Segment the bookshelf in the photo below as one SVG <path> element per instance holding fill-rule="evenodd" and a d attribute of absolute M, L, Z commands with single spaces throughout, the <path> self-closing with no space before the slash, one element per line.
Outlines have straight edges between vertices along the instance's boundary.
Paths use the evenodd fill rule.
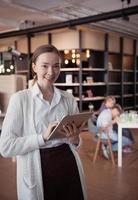
<path fill-rule="evenodd" d="M 136 96 L 136 91 L 135 89 L 136 85 L 135 76 L 136 72 L 135 71 L 136 65 L 135 61 L 136 57 L 136 42 L 134 39 L 132 43 L 131 41 L 131 47 L 130 45 L 131 52 L 127 52 L 124 48 L 122 54 L 122 96 L 123 106 L 125 110 L 129 110 L 136 109 L 136 100 L 135 102 Z M 123 46 L 128 45 L 126 44 L 127 40 L 123 39 Z"/>
<path fill-rule="evenodd" d="M 101 50 L 99 50 L 89 49 L 89 55 L 87 61 L 88 64 L 83 65 L 83 61 L 82 64 L 82 92 L 84 96 L 82 100 L 82 110 L 88 109 L 89 105 L 92 104 L 93 104 L 95 110 L 97 110 L 101 104 L 101 103 L 104 99 L 104 97 L 106 93 L 105 72 L 106 74 L 105 63 L 105 52 Z M 88 51 L 86 48 L 85 50 L 81 50 L 84 51 Z"/>
<path fill-rule="evenodd" d="M 79 62 L 72 63 L 73 58 L 71 53 L 72 51 L 70 49 L 68 54 L 64 55 L 64 49 L 62 52 L 64 63 L 67 58 L 68 62 L 65 64 L 61 70 L 61 80 L 55 84 L 65 89 L 71 89 L 72 93 L 76 98 L 80 107 L 80 110 L 83 111 L 88 110 L 89 105 L 93 104 L 95 109 L 99 108 L 101 103 L 104 99 L 106 95 L 112 95 L 116 98 L 117 102 L 122 106 L 124 110 L 138 109 L 138 63 L 138 59 L 134 50 L 130 53 L 131 52 L 125 52 L 124 48 L 126 41 L 122 38 L 118 39 L 119 45 L 118 51 L 110 51 L 108 47 L 109 43 L 109 37 L 110 36 L 106 35 L 107 39 L 105 42 L 105 50 L 100 50 L 88 48 L 83 49 L 83 48 L 72 50 L 81 55 L 78 57 L 80 58 Z M 65 78 L 66 74 L 72 74 L 72 83 L 66 83 Z M 135 42 L 136 41 L 132 40 L 133 45 L 135 46 Z"/>
<path fill-rule="evenodd" d="M 115 97 L 117 102 L 117 103 L 121 104 L 121 97 L 122 93 L 121 89 L 122 85 L 122 57 L 120 52 L 108 52 L 108 56 L 107 61 L 108 59 L 107 66 L 107 95 L 111 95 Z"/>
<path fill-rule="evenodd" d="M 59 77 L 55 84 L 58 87 L 72 93 L 75 97 L 78 102 L 81 111 L 88 111 L 90 103 L 91 104 L 93 104 L 95 109 L 98 109 L 101 103 L 104 99 L 104 98 L 106 91 L 105 74 L 106 70 L 104 64 L 104 51 L 101 51 L 89 49 L 82 49 L 81 51 L 78 49 L 74 49 L 69 51 L 65 50 L 61 51 L 61 53 L 63 57 L 63 63 L 64 63 L 61 69 L 61 72 Z M 71 80 L 66 77 L 70 76 L 69 77 L 71 76 Z"/>
<path fill-rule="evenodd" d="M 0 75 L 13 75 L 11 74 L 25 75 L 28 80 L 29 63 L 27 54 L 22 53 L 21 56 L 17 57 L 11 54 L 13 53 L 6 51 L 4 52 L 0 52 Z"/>
<path fill-rule="evenodd" d="M 75 97 L 79 105 L 80 111 L 85 111 L 89 109 L 89 105 L 93 104 L 95 109 L 99 108 L 101 103 L 107 95 L 112 95 L 116 97 L 117 103 L 121 104 L 122 107 L 127 110 L 130 109 L 138 109 L 138 58 L 137 53 L 136 46 L 138 46 L 135 39 L 127 38 L 123 37 L 118 34 L 112 33 L 106 33 L 102 31 L 93 30 L 87 29 L 79 28 L 75 30 L 63 30 L 54 31 L 50 33 L 50 41 L 47 33 L 40 34 L 36 34 L 30 38 L 30 52 L 28 52 L 28 46 L 27 42 L 24 37 L 17 41 L 17 47 L 19 51 L 24 53 L 26 56 L 45 41 L 45 43 L 50 43 L 56 46 L 60 51 L 63 58 L 63 65 L 60 70 L 61 72 L 59 77 L 55 84 L 57 87 L 72 93 Z M 20 60 L 18 60 L 19 64 L 14 73 L 19 74 L 24 74 L 30 78 L 30 68 L 29 63 L 21 65 Z"/>

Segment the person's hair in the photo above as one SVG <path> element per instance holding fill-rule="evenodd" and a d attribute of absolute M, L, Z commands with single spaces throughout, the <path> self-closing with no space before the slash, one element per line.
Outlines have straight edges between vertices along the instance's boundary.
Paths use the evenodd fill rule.
<path fill-rule="evenodd" d="M 46 44 L 47 45 L 42 45 L 37 48 L 36 49 L 33 53 L 31 60 L 31 65 L 32 63 L 36 64 L 36 62 L 39 56 L 44 53 L 54 53 L 58 55 L 62 62 L 62 58 L 60 53 L 56 47 L 52 45 Z M 32 68 L 32 75 L 34 79 L 33 85 L 37 79 L 36 74 L 33 70 Z"/>
<path fill-rule="evenodd" d="M 105 103 L 110 100 L 112 100 L 114 103 L 115 105 L 116 101 L 116 100 L 114 96 L 107 96 L 105 99 Z"/>
<path fill-rule="evenodd" d="M 115 104 L 112 108 L 113 109 L 117 109 L 120 114 L 124 111 L 123 110 L 119 104 Z"/>

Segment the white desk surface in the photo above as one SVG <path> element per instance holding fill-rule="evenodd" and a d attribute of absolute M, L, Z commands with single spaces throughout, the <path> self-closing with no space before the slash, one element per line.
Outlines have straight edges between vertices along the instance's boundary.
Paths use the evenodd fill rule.
<path fill-rule="evenodd" d="M 118 122 L 118 126 L 120 126 L 122 128 L 138 128 L 138 122 Z"/>
<path fill-rule="evenodd" d="M 118 122 L 118 167 L 122 167 L 122 128 L 138 128 L 138 122 Z"/>

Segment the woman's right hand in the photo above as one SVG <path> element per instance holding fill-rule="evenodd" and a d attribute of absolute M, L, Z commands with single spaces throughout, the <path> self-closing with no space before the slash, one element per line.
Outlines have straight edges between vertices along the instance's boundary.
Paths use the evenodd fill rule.
<path fill-rule="evenodd" d="M 59 122 L 58 121 L 54 121 L 56 122 L 53 122 L 49 124 L 46 132 L 44 132 L 42 136 L 43 136 L 44 141 L 46 141 L 48 137 L 56 126 L 57 126 Z"/>

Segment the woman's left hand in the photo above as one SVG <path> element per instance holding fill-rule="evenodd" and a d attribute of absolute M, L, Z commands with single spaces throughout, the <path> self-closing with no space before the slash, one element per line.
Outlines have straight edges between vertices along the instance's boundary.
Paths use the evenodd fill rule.
<path fill-rule="evenodd" d="M 64 134 L 68 137 L 71 137 L 78 136 L 85 124 L 84 122 L 79 128 L 78 128 L 74 122 L 70 123 L 69 125 L 69 123 L 65 125 L 63 125 L 63 127 L 64 133 L 62 134 Z"/>

